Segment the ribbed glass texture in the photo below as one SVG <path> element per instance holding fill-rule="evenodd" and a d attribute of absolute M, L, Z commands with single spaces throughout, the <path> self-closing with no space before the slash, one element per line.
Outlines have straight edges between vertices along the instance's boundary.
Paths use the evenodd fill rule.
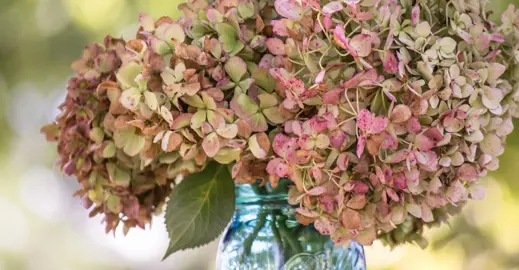
<path fill-rule="evenodd" d="M 217 261 L 218 270 L 320 270 L 365 270 L 366 266 L 363 248 L 360 244 L 352 242 L 348 248 L 336 247 L 328 236 L 323 236 L 311 226 L 304 226 L 295 221 L 294 208 L 287 203 L 287 193 L 282 188 L 274 189 L 267 187 L 258 188 L 254 185 L 241 185 L 236 188 L 237 203 L 236 211 L 232 222 L 224 234 L 219 246 Z"/>

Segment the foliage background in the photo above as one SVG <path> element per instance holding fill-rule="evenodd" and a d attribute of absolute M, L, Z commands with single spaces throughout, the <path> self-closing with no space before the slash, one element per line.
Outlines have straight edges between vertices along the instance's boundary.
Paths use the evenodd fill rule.
<path fill-rule="evenodd" d="M 78 57 L 85 45 L 92 41 L 101 41 L 105 34 L 130 38 L 137 27 L 135 23 L 141 10 L 157 17 L 164 15 L 179 16 L 176 0 L 0 0 L 0 270 L 67 270 L 98 269 L 102 270 L 137 269 L 167 269 L 192 270 L 214 269 L 217 242 L 200 249 L 179 253 L 160 263 L 161 256 L 167 246 L 167 238 L 162 217 L 156 217 L 152 228 L 145 231 L 132 230 L 126 238 L 121 233 L 105 235 L 99 219 L 87 219 L 88 212 L 81 207 L 79 200 L 70 196 L 77 187 L 74 179 L 64 178 L 53 166 L 55 145 L 47 145 L 39 132 L 39 126 L 53 119 L 64 96 L 67 77 L 71 75 L 69 64 Z M 410 245 L 389 251 L 378 243 L 366 249 L 369 270 L 395 269 L 502 270 L 519 269 L 519 163 L 519 129 L 510 136 L 507 151 L 502 157 L 500 170 L 488 176 L 484 181 L 488 187 L 487 200 L 469 203 L 462 215 L 451 221 L 450 225 L 428 231 L 431 246 L 425 250 Z M 498 15 L 512 1 L 519 5 L 519 0 L 497 0 L 489 3 Z"/>

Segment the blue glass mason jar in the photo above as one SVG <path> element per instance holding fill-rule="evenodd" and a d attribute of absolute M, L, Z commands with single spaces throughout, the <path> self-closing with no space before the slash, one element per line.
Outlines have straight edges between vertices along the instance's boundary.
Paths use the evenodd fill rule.
<path fill-rule="evenodd" d="M 237 185 L 236 190 L 236 210 L 232 222 L 224 233 L 218 248 L 216 270 L 343 270 L 365 270 L 366 266 L 363 246 L 353 241 L 348 248 L 336 247 L 329 237 L 321 235 L 313 226 L 305 226 L 298 223 L 295 218 L 294 208 L 288 204 L 287 199 L 286 185 L 281 184 L 275 189 L 271 188 L 268 184 L 262 187 L 255 185 Z"/>

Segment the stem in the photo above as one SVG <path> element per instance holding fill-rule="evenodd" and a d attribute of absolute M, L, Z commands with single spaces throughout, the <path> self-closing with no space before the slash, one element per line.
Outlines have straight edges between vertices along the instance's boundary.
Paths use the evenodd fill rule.
<path fill-rule="evenodd" d="M 263 188 L 265 187 L 260 187 L 256 184 L 252 184 L 251 187 L 252 191 L 257 195 L 262 196 L 260 195 L 265 195 L 266 193 L 265 189 Z"/>
<path fill-rule="evenodd" d="M 257 221 L 253 231 L 245 240 L 244 243 L 244 251 L 241 258 L 241 261 L 243 261 L 245 257 L 249 256 L 251 249 L 253 241 L 257 239 L 256 238 L 259 232 L 265 225 L 266 221 L 267 213 L 261 211 L 258 215 Z"/>
<path fill-rule="evenodd" d="M 285 258 L 287 257 L 286 250 L 279 231 L 276 225 L 276 215 L 274 211 L 271 211 L 272 222 L 270 223 L 271 227 L 274 237 L 276 241 L 279 245 L 281 249 L 282 249 L 284 254 L 283 254 Z"/>
<path fill-rule="evenodd" d="M 286 219 L 286 217 L 285 216 L 281 216 L 278 221 L 277 225 L 280 232 L 283 237 L 288 243 L 294 252 L 297 254 L 302 252 L 302 248 L 294 233 L 289 229 L 287 228 L 285 223 Z"/>

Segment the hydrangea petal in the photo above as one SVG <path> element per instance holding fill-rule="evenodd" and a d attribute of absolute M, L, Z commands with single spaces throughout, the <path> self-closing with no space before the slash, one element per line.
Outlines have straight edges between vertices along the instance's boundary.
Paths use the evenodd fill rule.
<path fill-rule="evenodd" d="M 275 0 L 274 2 L 274 6 L 276 11 L 279 15 L 284 17 L 293 21 L 299 21 L 301 20 L 308 9 L 307 8 L 303 8 L 297 1 L 293 0 Z"/>

